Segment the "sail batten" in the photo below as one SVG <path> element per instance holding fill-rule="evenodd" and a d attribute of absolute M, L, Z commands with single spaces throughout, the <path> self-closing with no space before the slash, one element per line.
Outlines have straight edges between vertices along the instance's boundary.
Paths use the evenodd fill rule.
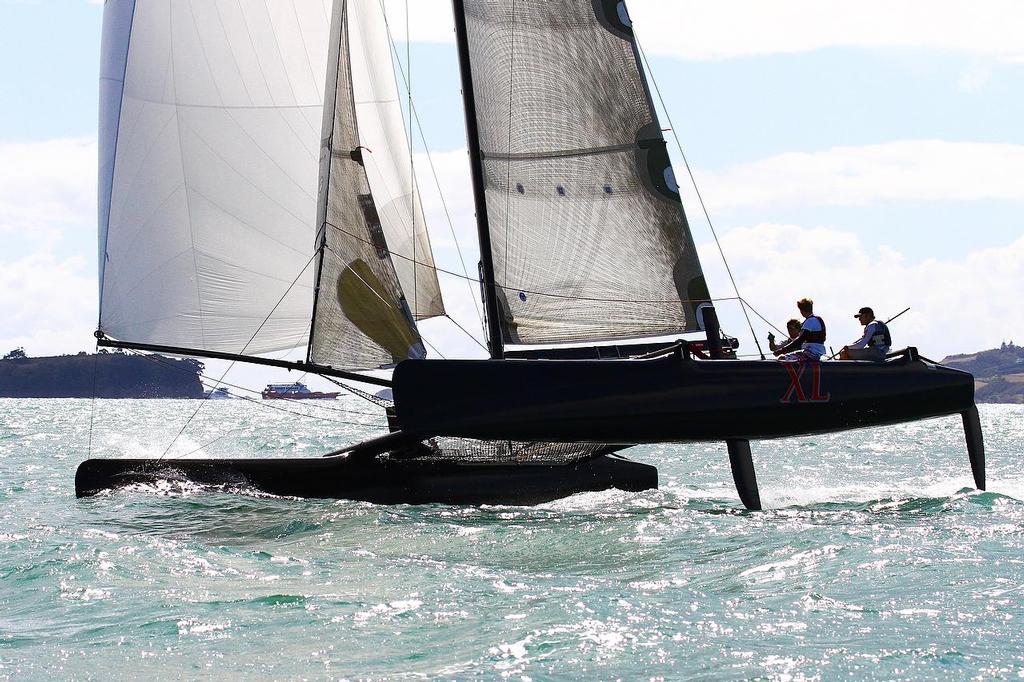
<path fill-rule="evenodd" d="M 503 341 L 509 344 L 537 344 L 638 338 L 680 333 L 698 328 L 696 307 L 709 298 L 623 2 L 564 0 L 522 0 L 511 4 L 487 0 L 463 0 L 478 133 L 486 212 Z"/>

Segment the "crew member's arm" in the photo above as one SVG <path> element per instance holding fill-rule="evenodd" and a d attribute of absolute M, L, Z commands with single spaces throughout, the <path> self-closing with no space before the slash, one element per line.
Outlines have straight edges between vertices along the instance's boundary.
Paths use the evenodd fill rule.
<path fill-rule="evenodd" d="M 800 335 L 796 338 L 787 343 L 780 346 L 773 352 L 776 356 L 799 350 L 808 339 L 810 331 L 806 329 L 802 329 Z"/>
<path fill-rule="evenodd" d="M 859 340 L 848 345 L 847 348 L 852 349 L 863 349 L 868 347 L 870 340 L 875 333 L 876 325 L 874 321 L 865 327 L 863 336 Z"/>

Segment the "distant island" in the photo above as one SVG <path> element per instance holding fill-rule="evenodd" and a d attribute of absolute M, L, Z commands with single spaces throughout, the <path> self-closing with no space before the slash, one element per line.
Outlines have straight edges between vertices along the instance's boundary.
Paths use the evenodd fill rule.
<path fill-rule="evenodd" d="M 101 350 L 97 353 L 43 357 L 29 357 L 22 348 L 17 348 L 4 355 L 0 362 L 0 398 L 203 398 L 203 387 L 199 378 L 205 365 L 195 359 L 178 359 L 159 356 L 143 356 Z"/>
<path fill-rule="evenodd" d="M 942 360 L 943 364 L 972 373 L 976 380 L 976 398 L 978 402 L 997 403 L 1024 404 L 1024 349 L 1011 342 L 1002 344 L 1000 348 L 978 352 L 973 354 L 949 356 Z"/>

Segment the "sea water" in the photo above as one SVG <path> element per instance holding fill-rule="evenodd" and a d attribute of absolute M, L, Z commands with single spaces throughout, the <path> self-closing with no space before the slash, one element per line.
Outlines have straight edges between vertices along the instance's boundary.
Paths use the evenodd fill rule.
<path fill-rule="evenodd" d="M 989 493 L 973 490 L 959 417 L 820 437 L 757 443 L 753 447 L 766 513 L 747 513 L 738 505 L 723 444 L 637 447 L 629 456 L 659 466 L 660 491 L 587 493 L 536 507 L 381 506 L 347 501 L 281 499 L 247 491 L 222 491 L 164 483 L 78 500 L 73 493 L 75 467 L 88 456 L 136 457 L 164 455 L 201 457 L 314 456 L 385 428 L 374 407 L 351 398 L 331 403 L 268 405 L 242 401 L 0 400 L 0 679 L 328 679 L 879 679 L 1024 679 L 1024 406 L 982 406 L 987 445 Z"/>

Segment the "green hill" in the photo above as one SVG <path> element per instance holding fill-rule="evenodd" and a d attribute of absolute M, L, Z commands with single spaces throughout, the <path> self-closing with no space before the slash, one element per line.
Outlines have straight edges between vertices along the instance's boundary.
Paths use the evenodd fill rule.
<path fill-rule="evenodd" d="M 0 360 L 0 398 L 202 398 L 203 388 L 199 378 L 204 364 L 194 359 L 176 359 L 159 356 L 142 356 L 113 352 L 35 358 L 26 356 L 22 349 L 16 349 Z"/>
<path fill-rule="evenodd" d="M 945 358 L 942 363 L 952 367 L 970 372 L 976 377 L 976 395 L 978 402 L 1024 404 L 1024 348 L 1011 343 L 1005 343 L 999 348 L 966 355 L 955 355 Z"/>

